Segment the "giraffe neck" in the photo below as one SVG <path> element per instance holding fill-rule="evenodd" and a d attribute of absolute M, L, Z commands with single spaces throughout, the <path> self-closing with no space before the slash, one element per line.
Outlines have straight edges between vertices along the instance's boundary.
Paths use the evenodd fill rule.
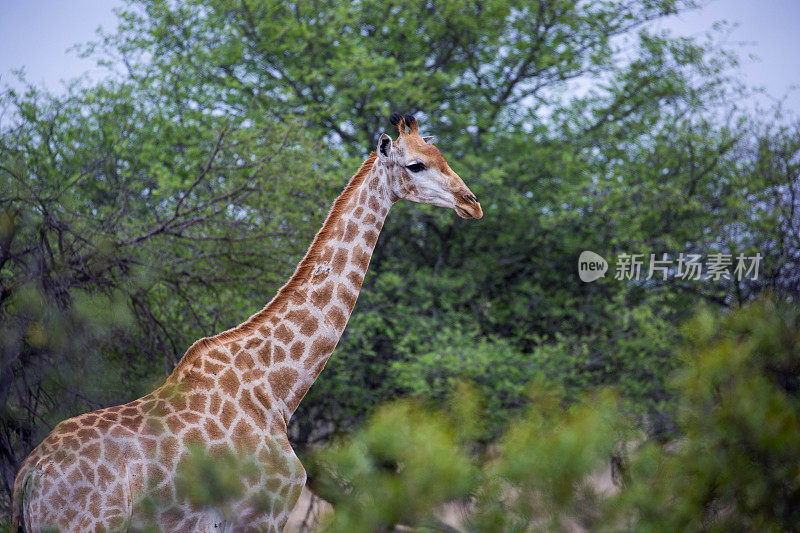
<path fill-rule="evenodd" d="M 201 367 L 203 359 L 211 357 L 237 371 L 237 378 L 243 388 L 253 390 L 257 399 L 261 390 L 266 397 L 261 404 L 279 412 L 286 423 L 325 365 L 342 335 L 359 293 L 379 234 L 389 210 L 396 198 L 389 187 L 386 168 L 373 154 L 363 165 L 334 203 L 326 220 L 294 274 L 267 306 L 240 326 L 211 338 L 199 341 L 187 353 L 174 374 L 179 380 L 190 382 L 191 367 Z M 189 352 L 197 351 L 199 357 L 190 357 Z M 227 353 L 220 355 L 219 346 Z"/>

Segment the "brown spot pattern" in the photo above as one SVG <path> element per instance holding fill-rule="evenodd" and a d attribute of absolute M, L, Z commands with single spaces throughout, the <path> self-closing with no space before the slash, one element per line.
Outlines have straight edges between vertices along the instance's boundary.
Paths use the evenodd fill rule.
<path fill-rule="evenodd" d="M 352 255 L 353 261 L 361 270 L 365 272 L 368 266 L 371 254 L 369 252 L 365 251 L 358 245 L 353 249 L 353 253 Z"/>
<path fill-rule="evenodd" d="M 324 285 L 311 293 L 311 300 L 312 304 L 321 309 L 325 307 L 330 300 L 333 292 L 333 285 L 330 281 Z"/>
<path fill-rule="evenodd" d="M 277 364 L 285 360 L 286 356 L 286 351 L 281 347 L 277 345 L 273 345 L 273 363 Z"/>
<path fill-rule="evenodd" d="M 303 323 L 301 327 L 300 332 L 304 335 L 310 336 L 312 334 L 317 330 L 318 326 L 318 320 L 313 316 L 309 313 L 308 317 L 306 319 Z"/>
<path fill-rule="evenodd" d="M 239 380 L 236 374 L 233 370 L 229 368 L 219 379 L 219 383 L 223 391 L 224 391 L 229 395 L 235 397 L 238 391 L 240 385 Z"/>
<path fill-rule="evenodd" d="M 333 271 L 337 274 L 341 274 L 346 266 L 348 258 L 348 250 L 344 248 L 340 248 L 335 254 L 333 258 L 332 267 Z"/>
<path fill-rule="evenodd" d="M 301 341 L 295 341 L 291 346 L 289 351 L 291 358 L 295 360 L 299 360 L 303 354 L 305 348 L 305 344 Z"/>
<path fill-rule="evenodd" d="M 246 343 L 244 347 L 247 350 L 251 350 L 259 346 L 263 341 L 264 340 L 258 337 L 251 337 Z"/>
<path fill-rule="evenodd" d="M 290 329 L 284 324 L 280 324 L 275 330 L 275 338 L 280 342 L 284 344 L 288 344 L 294 336 Z M 313 299 L 313 292 L 312 297 Z"/>
<path fill-rule="evenodd" d="M 236 358 L 235 364 L 236 368 L 241 371 L 245 371 L 250 369 L 255 366 L 255 362 L 250 354 L 246 351 L 242 351 Z"/>
<path fill-rule="evenodd" d="M 355 271 L 351 271 L 347 274 L 347 278 L 357 290 L 359 290 L 363 281 L 363 275 L 359 272 Z"/>
<path fill-rule="evenodd" d="M 376 231 L 370 230 L 365 232 L 364 237 L 365 241 L 368 246 L 373 247 L 376 243 L 378 238 L 378 234 Z"/>
<path fill-rule="evenodd" d="M 257 355 L 259 360 L 263 365 L 268 366 L 271 364 L 271 345 L 268 341 L 258 352 Z"/>
<path fill-rule="evenodd" d="M 349 313 L 351 312 L 356 302 L 357 296 L 355 292 L 350 290 L 342 284 L 337 287 L 337 296 L 339 299 L 345 306 Z"/>
<path fill-rule="evenodd" d="M 246 391 L 241 397 L 240 404 L 244 411 L 254 422 L 260 426 L 262 426 L 265 418 L 265 413 L 257 406 L 250 391 Z"/>
<path fill-rule="evenodd" d="M 347 318 L 343 311 L 337 306 L 332 306 L 326 316 L 326 321 L 333 325 L 337 330 L 343 330 L 347 322 Z"/>
<path fill-rule="evenodd" d="M 331 259 L 335 250 L 332 245 L 328 245 L 324 247 L 324 248 L 319 258 L 319 261 L 324 264 L 330 262 Z"/>
<path fill-rule="evenodd" d="M 326 357 L 331 354 L 337 342 L 327 337 L 322 337 L 313 341 L 312 346 L 311 344 L 309 355 L 304 364 L 307 369 L 314 365 L 315 362 L 320 359 Z"/>
<path fill-rule="evenodd" d="M 272 390 L 275 395 L 284 399 L 292 388 L 298 377 L 298 373 L 293 368 L 285 367 L 274 371 L 269 374 L 268 380 Z"/>
<path fill-rule="evenodd" d="M 347 228 L 344 237 L 344 242 L 352 242 L 359 233 L 359 227 L 357 223 L 353 221 L 348 221 Z"/>

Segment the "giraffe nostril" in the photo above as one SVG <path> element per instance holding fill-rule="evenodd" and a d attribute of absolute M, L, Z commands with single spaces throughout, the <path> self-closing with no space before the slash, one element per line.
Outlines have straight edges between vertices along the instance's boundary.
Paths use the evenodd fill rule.
<path fill-rule="evenodd" d="M 474 194 L 468 193 L 467 194 L 463 194 L 462 197 L 465 201 L 471 204 L 473 204 L 476 202 L 476 198 Z"/>

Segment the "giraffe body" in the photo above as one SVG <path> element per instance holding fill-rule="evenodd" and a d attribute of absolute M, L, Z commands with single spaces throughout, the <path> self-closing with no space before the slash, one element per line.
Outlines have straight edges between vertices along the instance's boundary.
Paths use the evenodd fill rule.
<path fill-rule="evenodd" d="M 376 153 L 368 158 L 335 202 L 323 226 L 292 277 L 267 306 L 240 326 L 193 344 L 164 385 L 152 393 L 130 403 L 85 414 L 61 422 L 24 462 L 14 483 L 14 524 L 29 532 L 52 528 L 68 531 L 119 531 L 155 525 L 163 531 L 280 531 L 298 499 L 306 478 L 304 469 L 291 447 L 286 432 L 290 417 L 323 368 L 343 332 L 358 295 L 381 228 L 392 204 L 401 198 L 451 207 L 462 217 L 483 215 L 475 198 L 434 147 L 418 135 L 412 116 L 395 120 L 401 133 L 396 143 L 383 133 Z M 179 489 L 183 466 L 190 462 L 195 449 L 212 459 L 233 456 L 251 460 L 255 466 L 241 478 L 241 489 L 233 499 L 203 506 L 193 502 Z"/>
<path fill-rule="evenodd" d="M 108 531 L 137 530 L 156 523 L 163 531 L 206 531 L 239 530 L 280 531 L 296 501 L 305 482 L 305 471 L 289 445 L 282 416 L 271 413 L 253 423 L 245 416 L 237 416 L 238 407 L 222 406 L 218 415 L 210 410 L 193 410 L 188 405 L 196 395 L 184 395 L 163 387 L 153 393 L 130 403 L 85 414 L 62 422 L 23 464 L 15 486 L 19 484 L 22 521 L 30 532 L 54 527 L 66 531 L 104 530 Z M 196 508 L 178 494 L 174 480 L 191 444 L 200 440 L 208 447 L 209 455 L 244 452 L 258 458 L 257 480 L 241 500 L 223 508 Z M 257 496 L 264 486 L 283 497 L 283 502 L 264 513 L 247 498 Z M 237 432 L 245 441 L 233 446 L 227 434 Z M 147 508 L 148 496 L 157 509 Z"/>

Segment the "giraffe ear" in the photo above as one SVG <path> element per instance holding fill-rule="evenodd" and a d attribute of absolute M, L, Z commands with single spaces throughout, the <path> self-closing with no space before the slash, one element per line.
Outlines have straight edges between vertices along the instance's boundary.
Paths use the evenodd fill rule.
<path fill-rule="evenodd" d="M 383 159 L 387 159 L 391 157 L 391 154 L 394 148 L 393 143 L 391 139 L 386 133 L 382 133 L 378 141 L 377 151 L 379 158 Z"/>
<path fill-rule="evenodd" d="M 435 142 L 436 138 L 435 136 L 425 136 L 421 138 L 423 139 L 425 143 L 429 144 L 433 144 Z"/>

